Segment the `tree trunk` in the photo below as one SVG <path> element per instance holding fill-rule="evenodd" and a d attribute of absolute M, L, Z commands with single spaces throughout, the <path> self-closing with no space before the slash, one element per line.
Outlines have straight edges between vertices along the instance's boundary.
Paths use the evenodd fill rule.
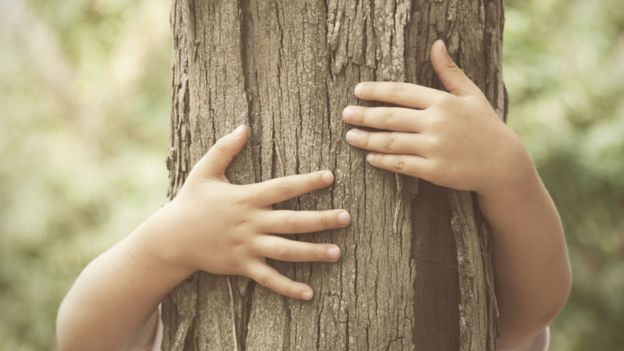
<path fill-rule="evenodd" d="M 439 87 L 428 58 L 432 42 L 441 37 L 445 41 L 452 55 L 482 89 L 502 118 L 507 103 L 501 73 L 503 0 L 391 0 L 211 1 L 175 0 L 172 9 L 173 45 L 173 67 L 172 130 L 168 166 L 171 181 L 170 196 L 174 196 L 194 162 L 220 137 L 242 122 L 251 127 L 251 142 L 227 173 L 232 183 L 249 183 L 327 168 L 335 172 L 336 182 L 333 188 L 304 196 L 278 206 L 297 210 L 345 208 L 352 214 L 352 223 L 347 229 L 299 236 L 300 240 L 337 243 L 343 251 L 340 263 L 298 263 L 272 262 L 273 266 L 291 278 L 311 284 L 316 293 L 311 303 L 286 299 L 244 278 L 197 273 L 172 292 L 163 303 L 164 350 L 494 350 L 496 306 L 487 230 L 470 193 L 452 191 L 373 168 L 365 162 L 365 153 L 347 145 L 343 138 L 347 128 L 340 119 L 344 106 L 359 103 L 351 94 L 358 81 L 404 81 Z"/>

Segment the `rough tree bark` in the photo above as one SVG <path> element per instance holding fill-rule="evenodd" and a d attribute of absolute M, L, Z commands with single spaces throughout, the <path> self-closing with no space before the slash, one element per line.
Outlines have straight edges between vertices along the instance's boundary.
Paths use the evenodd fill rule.
<path fill-rule="evenodd" d="M 171 293 L 163 303 L 164 350 L 494 350 L 496 311 L 487 227 L 481 219 L 470 193 L 456 192 L 372 168 L 365 161 L 363 152 L 348 146 L 343 139 L 347 128 L 341 121 L 341 111 L 348 103 L 357 103 L 351 92 L 358 81 L 405 81 L 439 87 L 428 60 L 431 44 L 438 38 L 444 39 L 452 55 L 486 94 L 502 118 L 507 104 L 501 74 L 503 0 L 339 0 L 211 1 L 175 0 L 172 9 L 173 45 L 172 131 L 168 167 L 170 174 L 170 196 L 174 196 L 191 167 L 218 138 L 243 122 L 253 129 L 250 143 L 227 174 L 233 183 L 257 182 L 275 177 L 330 168 L 336 175 L 334 188 L 301 197 L 279 207 L 297 209 L 347 208 L 353 216 L 352 224 L 345 230 L 301 236 L 300 240 L 337 243 L 342 249 L 342 260 L 337 264 L 272 262 L 277 269 L 296 280 L 307 282 L 316 290 L 313 302 L 301 302 L 281 297 L 244 278 L 197 273 Z"/>

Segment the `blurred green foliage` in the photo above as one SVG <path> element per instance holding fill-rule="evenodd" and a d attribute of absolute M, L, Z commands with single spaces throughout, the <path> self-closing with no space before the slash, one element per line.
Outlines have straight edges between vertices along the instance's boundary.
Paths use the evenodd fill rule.
<path fill-rule="evenodd" d="M 166 201 L 167 179 L 165 159 L 167 153 L 170 99 L 170 40 L 168 16 L 169 4 L 146 1 L 119 1 L 1 0 L 0 5 L 0 147 L 2 154 L 0 170 L 0 350 L 50 350 L 54 348 L 55 317 L 59 303 L 77 275 L 91 259 L 131 231 L 145 217 Z"/>
<path fill-rule="evenodd" d="M 508 1 L 505 41 L 504 73 L 511 100 L 509 123 L 522 137 L 530 150 L 545 183 L 557 205 L 564 223 L 573 270 L 573 289 L 569 304 L 553 325 L 553 350 L 621 350 L 624 344 L 624 201 L 624 81 L 624 3 L 619 0 L 586 1 L 540 0 L 526 1 Z"/>
<path fill-rule="evenodd" d="M 168 4 L 147 1 L 97 0 L 70 2 L 55 0 L 1 0 L 0 7 L 0 148 L 3 156 L 0 166 L 0 309 L 0 350 L 50 350 L 54 344 L 54 318 L 60 301 L 81 269 L 95 256 L 131 231 L 141 220 L 166 201 L 167 178 L 164 161 L 167 154 L 170 88 Z M 624 6 L 620 0 L 511 0 L 507 2 L 504 73 L 511 98 L 509 124 L 523 137 L 560 211 L 566 230 L 574 274 L 574 288 L 569 304 L 553 326 L 553 350 L 619 350 L 624 343 L 624 211 L 624 99 L 619 98 L 624 94 Z"/>

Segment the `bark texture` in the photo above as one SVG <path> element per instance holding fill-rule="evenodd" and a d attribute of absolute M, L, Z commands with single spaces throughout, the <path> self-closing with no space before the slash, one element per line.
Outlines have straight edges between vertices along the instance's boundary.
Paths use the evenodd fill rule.
<path fill-rule="evenodd" d="M 347 128 L 341 121 L 341 110 L 348 104 L 358 103 L 351 93 L 358 81 L 405 81 L 439 87 L 428 58 L 432 42 L 442 37 L 460 66 L 482 88 L 502 118 L 507 104 L 501 74 L 503 0 L 388 0 L 214 1 L 174 0 L 172 10 L 173 44 L 173 81 L 171 145 L 167 163 L 170 174 L 170 196 L 174 197 L 192 166 L 218 138 L 243 122 L 252 128 L 251 142 L 227 173 L 233 183 L 252 183 L 276 177 L 330 168 L 337 178 L 334 187 L 282 204 L 279 208 L 306 209 L 346 208 L 354 217 L 347 229 L 301 236 L 300 240 L 335 243 L 342 248 L 342 260 L 336 264 L 271 262 L 277 269 L 295 280 L 307 282 L 316 290 L 313 302 L 301 302 L 281 297 L 244 278 L 197 273 L 170 294 L 163 303 L 164 350 L 494 350 L 496 307 L 487 227 L 481 218 L 471 194 L 449 190 L 372 168 L 364 160 L 365 153 L 350 147 L 343 139 Z"/>

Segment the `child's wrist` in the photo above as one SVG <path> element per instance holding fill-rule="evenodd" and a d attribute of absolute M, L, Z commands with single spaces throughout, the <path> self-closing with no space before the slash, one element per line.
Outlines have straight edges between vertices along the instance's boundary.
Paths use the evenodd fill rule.
<path fill-rule="evenodd" d="M 483 189 L 477 192 L 480 197 L 487 198 L 499 197 L 504 194 L 520 195 L 532 184 L 539 180 L 535 167 L 522 141 L 514 133 L 514 138 L 509 138 L 506 146 L 508 158 L 506 163 L 497 167 L 501 173 L 494 175 L 494 179 L 489 179 Z"/>
<path fill-rule="evenodd" d="M 150 264 L 160 271 L 168 272 L 183 279 L 194 273 L 195 269 L 186 264 L 183 259 L 184 255 L 183 249 L 180 245 L 180 240 L 176 240 L 175 234 L 180 231 L 179 225 L 176 214 L 175 206 L 170 202 L 151 215 L 133 234 L 133 244 L 139 246 L 138 248 L 146 260 L 146 264 Z"/>

